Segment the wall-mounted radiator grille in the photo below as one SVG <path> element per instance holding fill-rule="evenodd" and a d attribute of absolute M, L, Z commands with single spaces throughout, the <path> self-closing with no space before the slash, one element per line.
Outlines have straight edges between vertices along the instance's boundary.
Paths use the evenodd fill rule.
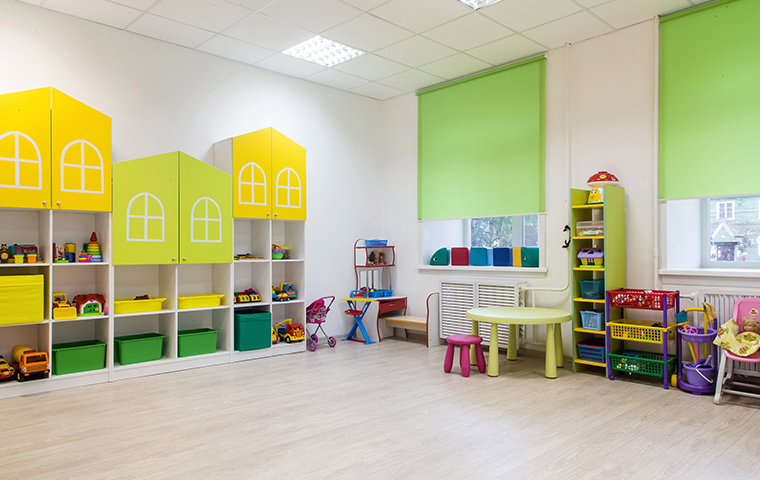
<path fill-rule="evenodd" d="M 522 289 L 525 283 L 507 284 L 499 284 L 492 281 L 442 280 L 440 284 L 440 335 L 442 339 L 454 334 L 471 334 L 472 322 L 466 318 L 466 311 L 476 307 L 497 306 L 515 307 L 524 305 Z M 507 325 L 498 325 L 498 342 L 500 347 L 507 348 L 509 330 Z M 484 340 L 484 344 L 489 345 L 491 324 L 480 323 L 479 328 L 479 334 Z"/>
<path fill-rule="evenodd" d="M 699 306 L 704 302 L 710 303 L 714 308 L 717 319 L 718 327 L 729 320 L 733 317 L 734 304 L 739 298 L 760 297 L 760 291 L 754 292 L 731 293 L 719 292 L 700 292 L 700 297 Z M 746 370 L 756 372 L 760 372 L 757 363 L 738 362 L 734 362 L 734 368 L 737 370 Z"/>

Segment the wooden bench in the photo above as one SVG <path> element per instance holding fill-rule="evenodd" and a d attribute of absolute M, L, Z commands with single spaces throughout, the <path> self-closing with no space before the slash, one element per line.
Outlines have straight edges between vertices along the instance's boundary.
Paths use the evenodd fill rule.
<path fill-rule="evenodd" d="M 417 331 L 422 331 L 426 333 L 426 346 L 430 346 L 432 340 L 437 342 L 437 332 L 438 322 L 437 315 L 438 307 L 437 296 L 434 302 L 431 302 L 431 298 L 435 295 L 439 295 L 437 291 L 428 295 L 426 302 L 426 317 L 407 315 L 383 315 L 379 317 L 384 321 L 386 326 L 394 328 L 404 329 L 408 338 L 408 330 Z"/>

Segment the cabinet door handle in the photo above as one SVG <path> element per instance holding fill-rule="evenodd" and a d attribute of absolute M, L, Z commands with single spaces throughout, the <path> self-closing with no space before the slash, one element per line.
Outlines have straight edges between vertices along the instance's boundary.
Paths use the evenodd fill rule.
<path fill-rule="evenodd" d="M 172 261 L 176 261 L 176 257 L 174 257 L 173 256 Z"/>
<path fill-rule="evenodd" d="M 47 201 L 42 201 L 42 204 L 45 205 L 47 204 Z"/>
<path fill-rule="evenodd" d="M 184 261 L 187 261 L 187 258 L 185 257 L 184 256 L 182 260 Z"/>
<path fill-rule="evenodd" d="M 61 206 L 61 202 L 57 202 L 57 206 Z"/>
<path fill-rule="evenodd" d="M 279 214 L 275 213 L 274 216 L 277 217 L 278 215 Z"/>
<path fill-rule="evenodd" d="M 270 213 L 267 213 L 266 216 L 269 217 L 270 215 Z"/>

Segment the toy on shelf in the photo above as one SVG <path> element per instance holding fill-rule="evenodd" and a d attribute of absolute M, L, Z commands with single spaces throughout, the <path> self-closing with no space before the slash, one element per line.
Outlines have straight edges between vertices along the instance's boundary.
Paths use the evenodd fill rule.
<path fill-rule="evenodd" d="M 59 292 L 53 294 L 53 320 L 69 320 L 77 318 L 77 310 L 69 302 L 65 293 Z"/>
<path fill-rule="evenodd" d="M 280 284 L 279 288 L 276 289 L 277 293 L 286 293 L 290 299 L 295 299 L 297 296 L 295 288 L 293 284 L 294 283 L 286 282 Z"/>
<path fill-rule="evenodd" d="M 367 265 L 375 265 L 379 264 L 377 262 L 376 253 L 375 251 L 371 251 L 368 256 L 367 263 Z"/>
<path fill-rule="evenodd" d="M 603 260 L 604 254 L 602 250 L 598 248 L 582 248 L 576 257 L 581 261 L 581 267 L 599 267 L 603 266 Z"/>
<path fill-rule="evenodd" d="M 6 244 L 2 244 L 1 246 L 0 244 L 0 263 L 5 264 L 9 263 L 9 262 L 11 258 L 11 254 L 10 250 L 7 246 Z"/>
<path fill-rule="evenodd" d="M 278 292 L 276 288 L 272 286 L 272 301 L 282 302 L 283 301 L 289 301 L 290 299 L 289 295 L 285 292 Z"/>
<path fill-rule="evenodd" d="M 80 263 L 88 263 L 91 261 L 91 257 L 92 256 L 87 253 L 87 245 L 89 244 L 84 244 L 83 247 L 82 251 L 79 255 L 77 261 Z"/>
<path fill-rule="evenodd" d="M 277 334 L 277 329 L 274 327 L 272 327 L 272 344 L 277 344 L 279 341 L 279 337 Z"/>
<path fill-rule="evenodd" d="M 253 288 L 249 288 L 242 292 L 235 292 L 235 297 L 234 302 L 235 304 L 246 303 L 261 302 L 261 297 Z"/>
<path fill-rule="evenodd" d="M 53 261 L 55 263 L 69 263 L 65 256 L 65 251 L 63 246 L 57 246 L 54 242 L 53 247 L 53 256 L 54 254 Z"/>
<path fill-rule="evenodd" d="M 235 254 L 233 258 L 235 259 L 233 260 L 252 260 L 253 258 L 251 254 L 250 253 L 246 253 L 244 254 Z"/>
<path fill-rule="evenodd" d="M 13 357 L 14 367 L 17 372 L 17 380 L 21 382 L 34 379 L 47 378 L 50 372 L 50 366 L 48 354 L 45 352 L 38 352 L 30 347 L 23 345 L 18 345 L 13 348 Z"/>
<path fill-rule="evenodd" d="M 289 252 L 289 247 L 285 246 L 280 246 L 272 243 L 272 260 L 284 260 L 290 258 Z"/>
<path fill-rule="evenodd" d="M 8 364 L 6 360 L 0 355 L 0 381 L 11 380 L 15 378 L 15 370 L 12 366 Z"/>
<path fill-rule="evenodd" d="M 605 171 L 600 171 L 593 175 L 587 180 L 587 184 L 592 188 L 588 198 L 588 204 L 601 204 L 604 202 L 603 193 L 603 186 L 616 186 L 619 182 L 616 176 Z"/>
<path fill-rule="evenodd" d="M 80 295 L 76 295 L 72 302 L 76 304 L 77 314 L 79 316 L 97 316 L 105 314 L 106 305 L 106 301 L 103 295 L 97 294 L 84 294 Z"/>
<path fill-rule="evenodd" d="M 90 257 L 89 261 L 95 263 L 99 263 L 103 261 L 96 234 L 97 233 L 93 232 L 90 238 L 89 244 L 87 246 L 87 253 Z"/>
<path fill-rule="evenodd" d="M 293 323 L 291 318 L 277 323 L 274 326 L 277 327 L 277 332 L 280 341 L 284 341 L 288 343 L 303 341 L 305 338 L 304 328 L 302 324 L 298 323 Z"/>
<path fill-rule="evenodd" d="M 332 349 L 336 344 L 336 340 L 333 336 L 328 336 L 321 324 L 325 322 L 331 306 L 335 299 L 335 296 L 328 296 L 316 300 L 306 307 L 306 324 L 316 324 L 317 328 L 314 333 L 309 335 L 309 339 L 307 342 L 307 349 L 315 352 L 319 338 L 318 335 L 320 329 L 327 339 L 328 344 Z M 329 303 L 325 304 L 328 299 Z"/>
<path fill-rule="evenodd" d="M 64 255 L 68 263 L 75 263 L 77 254 L 76 253 L 76 244 L 72 243 L 66 243 L 64 247 Z"/>

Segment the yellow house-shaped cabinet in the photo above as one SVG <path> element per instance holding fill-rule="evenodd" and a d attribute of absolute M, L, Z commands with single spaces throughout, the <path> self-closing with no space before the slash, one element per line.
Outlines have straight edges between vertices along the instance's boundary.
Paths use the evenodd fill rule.
<path fill-rule="evenodd" d="M 215 162 L 218 167 L 231 172 L 233 183 L 233 216 L 239 218 L 267 218 L 283 220 L 306 220 L 306 152 L 304 148 L 273 128 L 268 128 L 235 137 L 215 145 Z"/>
<path fill-rule="evenodd" d="M 230 175 L 179 151 L 113 164 L 113 254 L 114 264 L 167 264 L 232 263 L 232 188 Z"/>
<path fill-rule="evenodd" d="M 48 87 L 26 91 L 0 95 L 0 206 L 25 208 L 49 208 L 66 210 L 111 211 L 111 118 L 53 88 Z"/>

